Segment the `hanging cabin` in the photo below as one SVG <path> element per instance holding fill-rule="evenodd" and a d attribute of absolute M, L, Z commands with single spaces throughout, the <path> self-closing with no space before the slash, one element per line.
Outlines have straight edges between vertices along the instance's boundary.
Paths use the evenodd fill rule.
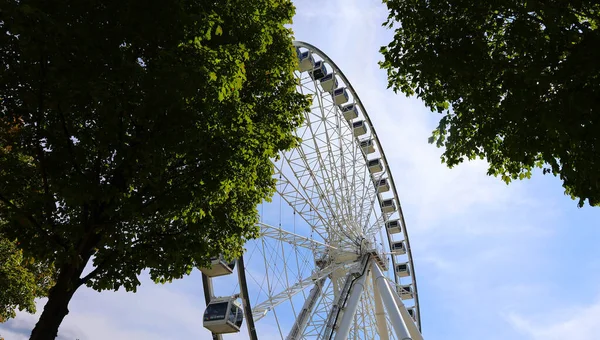
<path fill-rule="evenodd" d="M 237 299 L 232 297 L 213 298 L 205 310 L 203 318 L 203 326 L 213 333 L 218 334 L 234 333 L 239 332 L 244 318 L 241 306 Z"/>
<path fill-rule="evenodd" d="M 362 150 L 365 154 L 369 154 L 375 152 L 375 148 L 374 145 L 373 140 L 369 139 L 370 140 L 365 140 L 360 142 L 360 146 Z"/>
<path fill-rule="evenodd" d="M 211 278 L 226 275 L 228 275 L 232 273 L 234 269 L 236 261 L 227 262 L 221 254 L 219 256 L 211 259 L 211 266 L 208 268 L 199 268 L 202 273 Z"/>
<path fill-rule="evenodd" d="M 314 63 L 314 67 L 313 68 L 309 73 L 311 79 L 315 81 L 319 80 L 323 78 L 327 75 L 327 69 L 323 61 L 318 61 Z"/>
<path fill-rule="evenodd" d="M 376 181 L 376 184 L 377 192 L 380 193 L 386 192 L 390 190 L 390 186 L 387 179 L 385 178 L 383 178 Z"/>
<path fill-rule="evenodd" d="M 402 241 L 398 241 L 400 242 L 393 242 L 391 245 L 391 250 L 394 255 L 402 255 L 406 254 L 406 252 L 405 243 Z"/>
<path fill-rule="evenodd" d="M 382 211 L 385 213 L 392 213 L 396 211 L 396 206 L 393 199 L 385 199 L 381 204 Z"/>
<path fill-rule="evenodd" d="M 355 136 L 358 136 L 366 134 L 367 132 L 366 126 L 364 121 L 358 121 L 353 123 L 352 122 L 353 131 Z"/>
<path fill-rule="evenodd" d="M 333 93 L 333 98 L 336 105 L 341 105 L 347 102 L 348 102 L 349 98 L 348 92 L 347 92 L 346 88 L 341 87 L 336 89 L 335 89 Z"/>
<path fill-rule="evenodd" d="M 396 234 L 401 232 L 401 227 L 400 222 L 397 218 L 396 220 L 393 220 L 386 222 L 386 228 L 389 234 Z"/>
<path fill-rule="evenodd" d="M 341 111 L 344 117 L 347 121 L 350 121 L 358 117 L 358 113 L 355 104 L 349 104 L 342 107 L 341 106 Z"/>
<path fill-rule="evenodd" d="M 329 73 L 321 79 L 320 80 L 321 87 L 322 87 L 324 91 L 331 93 L 338 85 L 338 83 L 337 79 L 333 73 Z"/>
<path fill-rule="evenodd" d="M 298 53 L 297 51 L 298 55 L 299 68 L 300 72 L 303 72 L 308 71 L 313 69 L 314 67 L 315 62 L 311 52 L 309 51 L 304 51 L 306 52 Z"/>
<path fill-rule="evenodd" d="M 400 277 L 405 277 L 410 276 L 410 272 L 409 265 L 408 263 L 398 263 L 400 264 L 396 264 L 395 273 Z"/>

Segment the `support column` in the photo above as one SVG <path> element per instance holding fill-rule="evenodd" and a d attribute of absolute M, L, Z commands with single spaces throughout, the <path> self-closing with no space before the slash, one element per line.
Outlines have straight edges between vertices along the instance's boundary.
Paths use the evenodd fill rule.
<path fill-rule="evenodd" d="M 387 282 L 391 290 L 395 300 L 399 308 L 401 315 L 405 321 L 408 330 L 410 335 L 413 340 L 423 340 L 423 337 L 402 301 L 402 300 L 397 293 L 392 287 L 390 282 Z"/>
<path fill-rule="evenodd" d="M 243 255 L 237 260 L 238 273 L 238 277 L 240 284 L 240 296 L 242 300 L 244 314 L 249 336 L 251 340 L 256 340 L 258 339 L 253 317 L 252 310 L 248 294 L 246 278 L 245 273 L 245 267 Z"/>
<path fill-rule="evenodd" d="M 387 327 L 387 322 L 384 309 L 382 302 L 381 296 L 375 279 L 375 275 L 372 275 L 372 283 L 374 292 L 375 308 L 375 315 L 377 326 L 379 336 L 380 340 L 389 340 L 388 328 Z"/>
<path fill-rule="evenodd" d="M 364 272 L 360 277 L 356 278 L 349 293 L 349 297 L 346 304 L 340 324 L 335 336 L 334 340 L 347 340 L 348 335 L 358 306 L 358 303 L 363 292 L 364 288 L 365 281 L 368 273 L 368 265 Z"/>
<path fill-rule="evenodd" d="M 378 286 L 381 296 L 384 305 L 391 323 L 399 340 L 412 340 L 406 325 L 400 313 L 400 311 L 394 297 L 386 278 L 379 267 L 375 262 L 372 262 L 372 271 L 374 276 L 374 280 Z"/>
<path fill-rule="evenodd" d="M 304 304 L 302 309 L 298 315 L 294 324 L 286 340 L 295 340 L 300 338 L 309 320 L 309 316 L 312 315 L 313 308 L 316 304 L 317 300 L 321 295 L 323 286 L 325 282 L 326 278 L 324 278 L 317 281 L 314 286 L 311 290 L 307 299 Z"/>

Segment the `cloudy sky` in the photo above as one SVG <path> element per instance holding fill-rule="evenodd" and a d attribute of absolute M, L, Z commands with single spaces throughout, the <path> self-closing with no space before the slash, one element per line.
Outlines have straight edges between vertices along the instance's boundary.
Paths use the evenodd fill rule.
<path fill-rule="evenodd" d="M 600 328 L 600 209 L 576 208 L 576 202 L 565 196 L 558 180 L 538 173 L 530 180 L 506 185 L 498 179 L 486 176 L 486 163 L 472 162 L 450 170 L 440 163 L 440 151 L 426 142 L 439 117 L 425 108 L 420 102 L 386 90 L 386 74 L 377 67 L 378 49 L 390 41 L 392 33 L 380 27 L 387 14 L 385 8 L 376 1 L 343 0 L 329 1 L 297 1 L 297 13 L 293 26 L 297 39 L 311 43 L 327 53 L 346 74 L 369 112 L 387 156 L 398 190 L 409 230 L 418 281 L 424 337 L 429 340 L 455 339 L 594 340 L 599 338 Z M 60 330 L 60 339 L 102 340 L 107 339 L 202 339 L 210 337 L 201 325 L 204 308 L 201 278 L 197 271 L 190 276 L 167 285 L 154 285 L 144 276 L 138 293 L 112 292 L 98 293 L 86 288 L 79 289 L 70 305 L 70 314 L 66 317 Z M 39 315 L 22 314 L 0 327 L 0 335 L 9 340 L 26 339 Z M 244 339 L 243 335 L 225 338 Z M 45 301 L 39 301 L 40 311 Z"/>

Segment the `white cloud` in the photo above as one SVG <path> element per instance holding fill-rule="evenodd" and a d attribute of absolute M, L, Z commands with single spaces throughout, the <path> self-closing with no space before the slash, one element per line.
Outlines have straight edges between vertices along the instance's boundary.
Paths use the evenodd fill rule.
<path fill-rule="evenodd" d="M 172 339 L 193 338 L 199 334 L 206 333 L 202 325 L 202 315 L 204 311 L 204 300 L 201 285 L 193 292 L 189 292 L 188 283 L 193 281 L 198 282 L 199 275 L 195 272 L 186 282 L 182 280 L 167 285 L 155 285 L 148 278 L 146 274 L 142 274 L 142 285 L 135 294 L 123 291 L 98 293 L 86 287 L 80 288 L 76 293 L 69 307 L 70 312 L 65 318 L 59 330 L 59 339 L 78 339 L 83 340 L 106 339 Z M 38 312 L 34 315 L 20 313 L 16 319 L 8 321 L 5 326 L 0 326 L 0 335 L 5 327 L 9 330 L 31 330 L 37 321 L 45 303 L 45 299 L 38 301 Z M 15 340 L 25 339 L 25 336 L 19 337 L 13 335 Z M 14 339 L 8 336 L 7 340 Z"/>
<path fill-rule="evenodd" d="M 600 335 L 600 301 L 598 299 L 595 303 L 585 306 L 572 307 L 558 306 L 550 313 L 545 313 L 534 318 L 515 313 L 511 313 L 506 316 L 512 325 L 529 339 L 534 340 L 597 340 Z"/>

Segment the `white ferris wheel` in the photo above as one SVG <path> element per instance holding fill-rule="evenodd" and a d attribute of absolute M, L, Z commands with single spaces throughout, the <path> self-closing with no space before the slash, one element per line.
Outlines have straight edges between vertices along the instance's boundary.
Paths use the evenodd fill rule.
<path fill-rule="evenodd" d="M 203 321 L 204 327 L 211 331 L 214 339 L 223 339 L 223 334 L 247 332 L 250 339 L 399 339 L 422 340 L 417 286 L 410 245 L 398 195 L 380 142 L 364 107 L 349 81 L 331 59 L 319 49 L 307 43 L 296 41 L 295 45 L 299 60 L 298 91 L 312 95 L 313 103 L 304 123 L 295 133 L 303 140 L 297 148 L 281 153 L 279 159 L 274 161 L 277 183 L 277 193 L 271 203 L 261 206 L 260 238 L 247 243 L 245 255 L 233 263 L 227 263 L 222 259 L 214 259 L 212 268 L 202 269 L 206 308 Z"/>

